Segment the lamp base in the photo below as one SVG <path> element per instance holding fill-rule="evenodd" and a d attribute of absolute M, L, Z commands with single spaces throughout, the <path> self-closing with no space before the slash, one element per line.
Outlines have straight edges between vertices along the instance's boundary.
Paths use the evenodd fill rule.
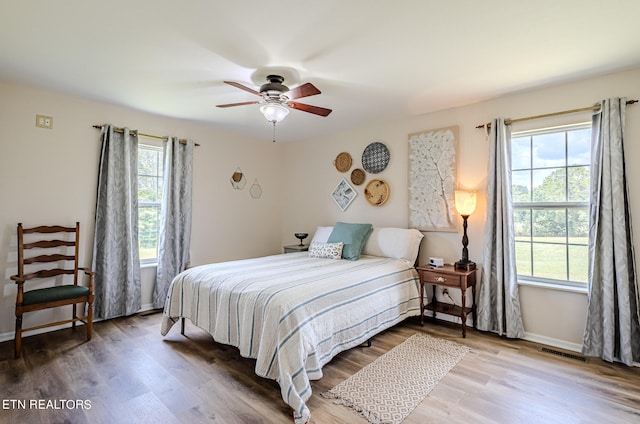
<path fill-rule="evenodd" d="M 456 269 L 468 271 L 474 270 L 476 269 L 476 265 L 474 262 L 470 261 L 461 261 L 463 260 L 455 262 L 454 267 Z"/>

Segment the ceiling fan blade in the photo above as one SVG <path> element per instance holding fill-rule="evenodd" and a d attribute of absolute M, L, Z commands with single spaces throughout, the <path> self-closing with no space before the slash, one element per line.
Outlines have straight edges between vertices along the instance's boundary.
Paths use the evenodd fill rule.
<path fill-rule="evenodd" d="M 258 101 L 248 101 L 250 102 L 245 102 L 228 104 L 216 105 L 216 107 L 223 108 L 238 106 L 256 104 L 260 102 Z"/>
<path fill-rule="evenodd" d="M 235 87 L 253 94 L 260 96 L 261 94 L 258 92 L 254 90 L 239 83 L 238 83 L 231 81 L 222 81 L 227 84 Z"/>
<path fill-rule="evenodd" d="M 292 108 L 306 112 L 318 115 L 325 117 L 329 115 L 333 110 L 329 109 L 305 104 L 296 102 L 288 102 L 287 105 Z"/>
<path fill-rule="evenodd" d="M 286 94 L 290 99 L 294 99 L 306 97 L 321 94 L 321 91 L 314 86 L 314 85 L 310 83 L 306 83 L 292 89 Z"/>

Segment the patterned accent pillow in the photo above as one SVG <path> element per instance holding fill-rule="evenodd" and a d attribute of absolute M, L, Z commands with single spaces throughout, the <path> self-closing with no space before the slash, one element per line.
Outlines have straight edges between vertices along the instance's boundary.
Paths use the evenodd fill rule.
<path fill-rule="evenodd" d="M 341 242 L 337 243 L 331 243 L 311 242 L 309 249 L 309 257 L 315 258 L 332 259 L 336 260 L 341 259 L 344 243 Z"/>

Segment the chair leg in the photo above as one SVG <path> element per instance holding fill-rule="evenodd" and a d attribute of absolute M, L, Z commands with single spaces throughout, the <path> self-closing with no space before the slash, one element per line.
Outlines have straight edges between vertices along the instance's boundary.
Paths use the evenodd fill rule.
<path fill-rule="evenodd" d="M 14 345 L 15 353 L 15 357 L 16 359 L 20 358 L 21 354 L 22 344 L 22 315 L 18 315 L 20 316 L 16 316 L 15 332 Z"/>
<path fill-rule="evenodd" d="M 92 335 L 93 319 L 93 312 L 92 301 L 88 301 L 90 302 L 87 302 L 87 324 L 86 322 L 87 330 L 87 341 L 91 340 Z"/>
<path fill-rule="evenodd" d="M 72 319 L 75 321 L 72 321 L 72 327 L 74 331 L 76 326 L 76 322 L 75 320 L 77 317 L 77 306 L 78 305 L 74 304 L 72 306 Z"/>

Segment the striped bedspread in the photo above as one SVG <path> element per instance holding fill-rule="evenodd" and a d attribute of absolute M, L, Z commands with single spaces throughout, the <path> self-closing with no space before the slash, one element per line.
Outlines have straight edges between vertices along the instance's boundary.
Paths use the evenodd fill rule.
<path fill-rule="evenodd" d="M 308 258 L 307 252 L 301 252 L 211 264 L 189 269 L 177 276 L 170 287 L 164 311 L 161 332 L 165 336 L 179 317 L 185 317 L 212 335 L 215 341 L 238 347 L 242 356 L 256 359 L 255 374 L 278 381 L 284 401 L 293 408 L 296 423 L 304 423 L 309 417 L 309 410 L 305 404 L 311 395 L 310 380 L 322 378 L 322 367 L 340 352 L 361 344 L 377 333 L 396 324 L 409 316 L 419 315 L 418 275 L 407 261 L 366 255 L 355 261 Z"/>

